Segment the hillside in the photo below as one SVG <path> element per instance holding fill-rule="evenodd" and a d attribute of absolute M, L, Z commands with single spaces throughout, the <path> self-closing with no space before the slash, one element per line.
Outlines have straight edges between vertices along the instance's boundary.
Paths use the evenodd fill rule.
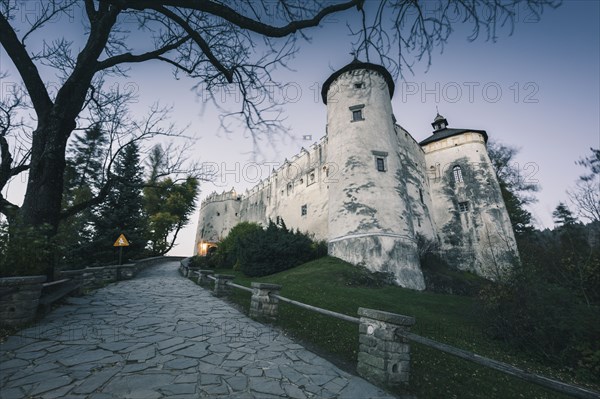
<path fill-rule="evenodd" d="M 325 257 L 277 274 L 260 278 L 248 278 L 235 271 L 225 270 L 218 271 L 236 275 L 235 283 L 249 286 L 251 281 L 276 283 L 283 286 L 281 295 L 310 304 L 356 317 L 358 306 L 383 310 L 415 317 L 417 322 L 412 332 L 535 372 L 561 379 L 567 382 L 583 385 L 583 381 L 576 381 L 565 370 L 555 370 L 534 359 L 530 359 L 498 341 L 493 340 L 483 335 L 477 304 L 474 298 L 409 290 L 389 285 L 377 287 L 379 282 L 367 273 L 360 272 L 357 268 L 335 258 Z M 511 398 L 515 397 L 532 398 L 558 398 L 565 397 L 500 373 L 467 362 L 413 343 L 412 371 L 410 392 L 421 398 Z M 358 341 L 357 325 L 317 314 L 286 304 L 280 304 L 280 316 L 277 324 L 290 335 L 306 343 L 309 348 L 326 356 L 339 365 L 351 370 L 356 364 Z M 231 299 L 248 311 L 250 294 L 236 289 Z"/>

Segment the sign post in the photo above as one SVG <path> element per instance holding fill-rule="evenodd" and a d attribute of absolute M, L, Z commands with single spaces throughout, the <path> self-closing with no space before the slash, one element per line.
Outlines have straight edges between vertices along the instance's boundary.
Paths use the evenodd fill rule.
<path fill-rule="evenodd" d="M 118 238 L 113 245 L 115 247 L 119 247 L 119 265 L 122 265 L 122 257 L 123 247 L 125 247 L 129 246 L 129 243 L 124 234 L 121 234 Z"/>

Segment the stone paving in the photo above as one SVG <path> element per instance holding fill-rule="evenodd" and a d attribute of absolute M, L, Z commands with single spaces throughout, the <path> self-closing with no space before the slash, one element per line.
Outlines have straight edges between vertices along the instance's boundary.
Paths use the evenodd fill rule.
<path fill-rule="evenodd" d="M 176 262 L 167 262 L 147 269 L 133 280 L 116 283 L 79 298 L 69 298 L 66 304 L 56 309 L 37 324 L 0 343 L 0 398 L 91 398 L 95 399 L 124 398 L 260 398 L 392 398 L 389 394 L 360 378 L 343 371 L 267 326 L 253 321 L 225 302 L 212 296 L 210 292 L 179 276 Z"/>

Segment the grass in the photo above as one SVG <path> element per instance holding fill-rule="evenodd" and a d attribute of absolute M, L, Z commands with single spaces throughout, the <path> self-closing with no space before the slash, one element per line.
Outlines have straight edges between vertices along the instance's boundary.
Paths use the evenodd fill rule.
<path fill-rule="evenodd" d="M 581 385 L 583 381 L 576 381 L 573 376 L 565 371 L 558 370 L 529 358 L 501 342 L 483 336 L 475 299 L 467 297 L 414 291 L 393 286 L 374 288 L 356 286 L 351 283 L 355 267 L 332 257 L 325 257 L 284 272 L 260 278 L 247 278 L 237 271 L 223 270 L 218 272 L 236 275 L 235 283 L 249 287 L 251 281 L 282 284 L 281 295 L 312 305 L 350 315 L 355 317 L 359 306 L 399 313 L 415 317 L 417 322 L 412 331 L 423 336 L 538 373 Z M 554 392 L 432 349 L 412 343 L 412 370 L 409 391 L 421 398 L 568 398 Z M 284 303 L 280 303 L 278 325 L 294 338 L 300 340 L 313 350 L 325 355 L 333 362 L 346 369 L 355 367 L 358 347 L 358 336 L 357 325 L 325 316 Z M 235 290 L 230 299 L 248 311 L 250 294 L 241 290 Z"/>

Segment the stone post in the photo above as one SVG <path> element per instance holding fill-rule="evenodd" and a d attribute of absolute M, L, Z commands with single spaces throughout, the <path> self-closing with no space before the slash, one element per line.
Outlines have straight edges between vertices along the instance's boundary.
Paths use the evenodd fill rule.
<path fill-rule="evenodd" d="M 363 308 L 359 308 L 358 313 L 360 317 L 359 334 L 359 349 L 357 371 L 364 378 L 378 384 L 386 386 L 408 385 L 410 372 L 410 345 L 408 341 L 397 335 L 397 331 L 409 331 L 411 326 L 415 324 L 415 318 L 382 311 Z"/>
<path fill-rule="evenodd" d="M 280 285 L 265 283 L 260 283 L 252 282 L 251 286 L 253 290 L 251 299 L 250 312 L 250 317 L 254 319 L 267 321 L 271 322 L 276 320 L 278 313 L 278 306 L 279 300 L 273 295 L 278 295 L 281 289 Z"/>
<path fill-rule="evenodd" d="M 231 281 L 236 277 L 232 275 L 216 274 L 215 277 L 214 295 L 218 297 L 228 295 L 232 288 L 226 284 Z"/>
<path fill-rule="evenodd" d="M 200 285 L 204 285 L 210 283 L 211 279 L 207 275 L 214 274 L 213 270 L 204 269 L 200 269 L 199 271 L 198 269 L 199 274 L 197 279 L 197 283 Z"/>

